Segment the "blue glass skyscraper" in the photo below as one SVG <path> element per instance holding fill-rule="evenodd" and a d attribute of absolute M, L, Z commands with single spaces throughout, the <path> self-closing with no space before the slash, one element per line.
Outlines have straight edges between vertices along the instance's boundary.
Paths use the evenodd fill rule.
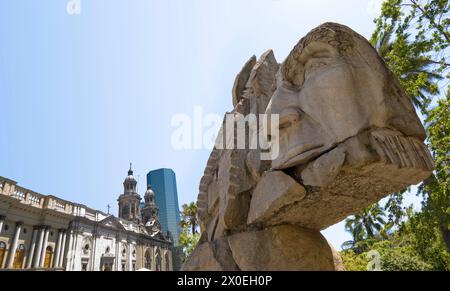
<path fill-rule="evenodd" d="M 173 237 L 175 246 L 179 244 L 178 242 L 180 233 L 180 215 L 176 182 L 176 177 L 174 171 L 171 169 L 164 168 L 151 171 L 147 174 L 147 185 L 150 185 L 155 193 L 155 200 L 159 210 L 159 217 L 162 230 L 165 235 L 169 230 Z"/>

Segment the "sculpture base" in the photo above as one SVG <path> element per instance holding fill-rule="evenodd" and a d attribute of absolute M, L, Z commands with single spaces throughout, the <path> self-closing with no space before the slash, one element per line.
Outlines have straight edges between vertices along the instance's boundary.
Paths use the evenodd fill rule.
<path fill-rule="evenodd" d="M 306 229 L 292 225 L 280 225 L 260 230 L 250 231 L 235 234 L 212 241 L 200 243 L 182 267 L 182 271 L 280 271 L 284 270 L 293 271 L 339 271 L 344 269 L 340 256 L 330 245 L 320 232 Z"/>

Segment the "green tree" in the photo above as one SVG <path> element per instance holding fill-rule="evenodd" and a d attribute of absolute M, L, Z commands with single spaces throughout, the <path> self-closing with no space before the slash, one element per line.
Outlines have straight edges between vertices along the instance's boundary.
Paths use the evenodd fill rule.
<path fill-rule="evenodd" d="M 200 238 L 200 234 L 198 233 L 192 234 L 188 232 L 187 232 L 185 228 L 181 233 L 179 239 L 180 245 L 182 246 L 183 250 L 183 254 L 184 256 L 183 261 L 185 261 L 187 257 L 191 254 L 197 245 Z"/>
<path fill-rule="evenodd" d="M 423 271 L 434 270 L 433 266 L 425 261 L 416 251 L 412 242 L 413 236 L 409 235 L 396 233 L 388 240 L 383 240 L 375 242 L 371 246 L 371 250 L 377 251 L 380 257 L 381 270 L 386 271 Z M 368 251 L 360 253 L 358 253 L 352 250 L 346 250 L 341 252 L 341 257 L 342 257 L 345 269 L 349 271 L 366 271 L 370 260 Z"/>
<path fill-rule="evenodd" d="M 383 207 L 384 210 L 387 215 L 388 221 L 387 223 L 391 229 L 392 228 L 400 226 L 402 222 L 406 215 L 406 209 L 403 205 L 404 201 L 404 193 L 410 191 L 410 187 L 401 191 L 389 195 L 385 204 Z"/>
<path fill-rule="evenodd" d="M 448 190 L 448 160 L 449 152 L 447 135 L 449 123 L 448 114 L 448 92 L 446 98 L 441 98 L 440 91 L 448 85 L 450 65 L 448 59 L 450 51 L 450 6 L 448 0 L 387 0 L 383 2 L 381 14 L 376 20 L 376 29 L 372 35 L 371 42 L 390 68 L 399 79 L 407 93 L 426 119 L 426 124 L 429 144 L 436 161 L 436 174 L 421 185 L 420 189 L 423 196 L 423 208 L 420 214 L 410 216 L 411 220 L 409 228 L 415 227 L 417 238 L 416 242 L 423 241 L 423 244 L 417 243 L 417 247 L 427 248 L 427 242 L 436 239 L 444 240 L 447 250 L 450 252 Z M 403 200 L 403 193 L 399 192 L 390 196 L 385 207 L 389 214 L 389 221 L 395 225 L 399 226 L 405 213 L 401 207 Z M 422 249 L 418 251 L 423 255 L 430 252 Z M 436 238 L 436 228 L 442 233 Z"/>
<path fill-rule="evenodd" d="M 196 203 L 192 202 L 190 204 L 186 204 L 182 205 L 181 218 L 181 227 L 184 228 L 190 228 L 191 232 L 192 235 L 196 233 L 197 233 L 198 224 L 197 207 Z"/>
<path fill-rule="evenodd" d="M 423 115 L 427 117 L 430 104 L 438 97 L 440 92 L 439 87 L 447 81 L 450 65 L 447 59 L 449 52 L 449 0 L 431 0 L 427 1 L 411 0 L 385 0 L 382 6 L 381 15 L 375 20 L 376 28 L 370 41 L 389 67 L 398 78 L 401 84 L 416 107 L 421 110 Z M 390 195 L 385 206 L 390 223 L 394 226 L 399 226 L 405 215 L 405 210 L 402 206 L 405 190 Z"/>
<path fill-rule="evenodd" d="M 362 211 L 346 219 L 345 224 L 345 230 L 352 234 L 353 239 L 344 243 L 342 247 L 345 249 L 351 248 L 357 252 L 365 251 L 371 243 L 387 235 L 385 230 L 387 225 L 384 218 L 385 216 L 384 212 L 377 202 L 376 204 L 371 205 Z"/>
<path fill-rule="evenodd" d="M 422 212 L 412 214 L 399 232 L 399 235 L 411 237 L 410 244 L 416 254 L 424 261 L 428 264 L 431 265 L 433 270 L 443 270 L 450 271 L 450 255 L 447 251 L 443 240 L 441 231 L 436 226 L 433 220 L 431 220 Z"/>
<path fill-rule="evenodd" d="M 442 76 L 438 73 L 435 62 L 427 55 L 423 55 L 423 51 L 417 43 L 409 41 L 410 35 L 407 33 L 398 33 L 395 39 L 393 39 L 393 27 L 391 26 L 386 30 L 377 30 L 372 36 L 371 41 L 372 45 L 376 48 L 379 54 L 385 61 L 393 72 L 397 77 L 415 106 L 425 112 L 431 100 L 431 96 L 436 96 L 439 92 L 437 85 L 437 81 L 441 80 Z"/>
<path fill-rule="evenodd" d="M 423 196 L 423 205 L 421 213 L 411 215 L 408 222 L 403 229 L 415 235 L 414 244 L 419 254 L 432 265 L 437 270 L 450 270 L 450 89 L 445 98 L 437 101 L 437 106 L 430 111 L 427 120 L 428 143 L 432 151 L 436 167 L 434 175 L 427 180 L 420 188 L 420 192 Z"/>
<path fill-rule="evenodd" d="M 407 40 L 410 44 L 409 48 L 414 51 L 407 54 L 417 55 L 417 53 L 421 54 L 435 64 L 439 72 L 446 70 L 450 67 L 448 60 L 448 49 L 450 45 L 450 35 L 449 0 L 429 0 L 425 1 L 417 0 L 385 0 L 382 6 L 381 15 L 375 20 L 376 24 L 376 29 L 373 35 L 372 40 L 376 39 L 383 35 L 388 36 L 395 34 L 395 38 L 394 43 L 402 43 Z M 405 62 L 404 58 L 393 58 L 386 61 L 389 63 L 397 61 L 399 65 Z M 391 50 L 388 50 L 387 54 L 391 54 Z M 397 55 L 402 56 L 402 54 Z"/>
<path fill-rule="evenodd" d="M 436 163 L 436 170 L 433 176 L 428 179 L 419 188 L 423 198 L 421 212 L 413 213 L 412 208 L 404 209 L 403 204 L 404 190 L 389 196 L 384 208 L 387 213 L 388 222 L 375 240 L 366 232 L 361 218 L 367 215 L 367 209 L 346 221 L 346 230 L 352 233 L 353 240 L 345 243 L 352 249 L 343 251 L 344 264 L 348 270 L 364 268 L 366 250 L 373 249 L 380 252 L 383 270 L 450 270 L 450 218 L 449 185 L 450 127 L 449 91 L 444 98 L 440 93 L 448 86 L 450 77 L 450 63 L 448 59 L 450 51 L 450 18 L 449 0 L 384 0 L 381 15 L 375 20 L 376 28 L 370 40 L 387 65 L 398 78 L 405 91 L 425 119 L 429 145 Z"/>
<path fill-rule="evenodd" d="M 446 98 L 439 100 L 437 105 L 434 109 L 430 110 L 427 120 L 428 142 L 433 154 L 436 167 L 435 174 L 425 183 L 421 189 L 421 193 L 424 195 L 423 212 L 425 218 L 442 232 L 442 237 L 446 245 L 448 253 L 450 253 L 450 89 L 446 93 Z"/>
<path fill-rule="evenodd" d="M 340 252 L 341 257 L 346 271 L 366 271 L 369 261 L 365 253 L 361 254 L 362 253 L 357 253 L 353 250 L 352 249 L 348 249 Z"/>
<path fill-rule="evenodd" d="M 180 244 L 183 248 L 184 258 L 185 259 L 190 255 L 195 248 L 200 238 L 200 235 L 197 230 L 199 226 L 198 223 L 197 205 L 193 202 L 189 203 L 191 204 L 186 204 L 182 205 L 181 218 L 180 225 L 182 229 L 179 239 Z"/>

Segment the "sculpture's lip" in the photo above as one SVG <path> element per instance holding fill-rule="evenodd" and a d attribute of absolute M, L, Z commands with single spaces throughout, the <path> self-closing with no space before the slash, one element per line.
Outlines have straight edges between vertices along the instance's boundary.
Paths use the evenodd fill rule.
<path fill-rule="evenodd" d="M 272 167 L 275 169 L 283 169 L 291 167 L 303 162 L 304 162 L 309 159 L 313 156 L 318 154 L 322 151 L 317 151 L 317 149 L 321 148 L 325 145 L 321 144 L 315 144 L 317 145 L 311 144 L 303 144 L 303 145 L 295 147 L 294 149 L 289 150 L 287 154 L 285 155 L 285 159 L 279 163 L 279 166 Z"/>

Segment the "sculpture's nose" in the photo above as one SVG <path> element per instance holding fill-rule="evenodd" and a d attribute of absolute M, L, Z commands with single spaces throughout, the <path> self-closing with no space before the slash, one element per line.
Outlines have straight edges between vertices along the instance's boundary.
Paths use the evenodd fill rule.
<path fill-rule="evenodd" d="M 300 108 L 298 107 L 296 98 L 293 98 L 293 92 L 286 92 L 286 89 L 282 88 L 278 88 L 274 93 L 272 98 L 267 107 L 266 112 L 267 118 L 269 121 L 278 120 L 279 122 L 278 127 L 279 131 L 290 127 L 291 125 L 300 120 L 301 112 Z M 270 141 L 271 134 L 270 129 L 274 127 L 269 126 L 268 135 Z M 279 118 L 272 118 L 276 116 Z"/>
<path fill-rule="evenodd" d="M 280 85 L 274 93 L 268 105 L 266 110 L 266 114 L 277 114 L 281 115 L 286 108 L 294 108 L 298 107 L 298 99 L 297 97 L 299 92 L 294 91 L 287 89 Z"/>

